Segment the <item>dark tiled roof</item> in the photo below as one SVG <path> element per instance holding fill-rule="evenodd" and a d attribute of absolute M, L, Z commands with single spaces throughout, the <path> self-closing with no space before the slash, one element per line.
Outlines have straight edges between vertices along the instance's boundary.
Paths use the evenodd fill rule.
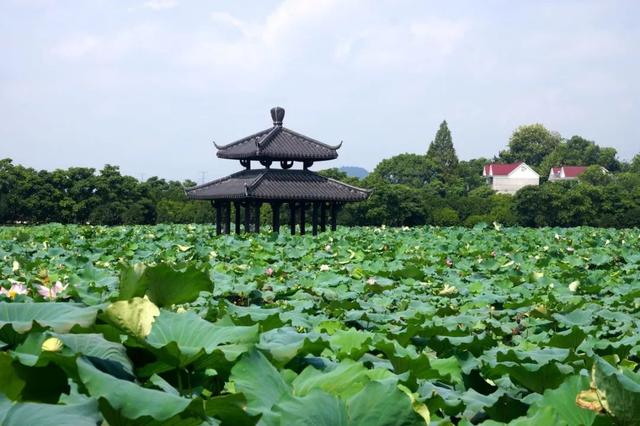
<path fill-rule="evenodd" d="M 330 160 L 338 157 L 337 151 L 341 145 L 331 146 L 293 131 L 282 126 L 282 121 L 284 117 L 284 109 L 276 107 L 271 112 L 274 123 L 273 127 L 254 134 L 224 146 L 215 145 L 218 149 L 217 155 L 219 158 L 232 159 L 267 160 L 279 161 L 284 160 L 305 161 L 303 160 L 317 161 Z"/>
<path fill-rule="evenodd" d="M 324 177 L 310 171 L 304 170 L 259 169 L 255 170 L 245 170 L 231 175 L 187 190 L 187 196 L 192 199 L 245 199 L 268 200 L 297 200 L 320 201 L 335 201 L 344 202 L 365 200 L 369 195 L 371 191 L 345 184 L 336 180 Z"/>

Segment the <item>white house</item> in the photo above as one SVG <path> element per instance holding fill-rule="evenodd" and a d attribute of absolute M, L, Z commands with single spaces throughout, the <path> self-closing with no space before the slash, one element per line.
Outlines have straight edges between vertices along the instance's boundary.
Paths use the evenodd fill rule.
<path fill-rule="evenodd" d="M 549 177 L 549 181 L 568 180 L 574 180 L 578 178 L 587 168 L 587 166 L 561 166 L 557 167 L 553 167 L 550 171 Z M 602 173 L 608 173 L 607 169 L 601 167 Z"/>
<path fill-rule="evenodd" d="M 518 163 L 500 164 L 495 163 L 484 165 L 483 174 L 491 188 L 499 193 L 513 194 L 523 187 L 530 185 L 538 186 L 540 177 L 539 174 L 524 162 L 516 162 Z"/>

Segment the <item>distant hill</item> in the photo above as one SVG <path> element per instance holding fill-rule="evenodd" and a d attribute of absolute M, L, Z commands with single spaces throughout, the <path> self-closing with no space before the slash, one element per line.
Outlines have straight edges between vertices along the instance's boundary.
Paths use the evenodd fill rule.
<path fill-rule="evenodd" d="M 351 177 L 355 177 L 361 179 L 367 176 L 369 173 L 367 170 L 361 167 L 349 166 L 343 166 L 345 167 L 340 167 L 339 170 L 345 173 L 349 176 Z"/>

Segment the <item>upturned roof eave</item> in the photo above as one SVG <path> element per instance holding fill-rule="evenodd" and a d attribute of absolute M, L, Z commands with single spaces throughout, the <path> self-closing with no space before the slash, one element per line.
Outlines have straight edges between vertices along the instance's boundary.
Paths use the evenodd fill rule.
<path fill-rule="evenodd" d="M 240 199 L 263 200 L 278 200 L 282 201 L 291 200 L 325 201 L 344 202 L 354 202 L 367 200 L 373 190 L 361 188 L 330 178 L 325 177 L 313 172 L 306 170 L 255 169 L 257 170 L 246 170 L 194 187 L 186 189 L 187 198 L 201 200 L 233 200 Z M 290 175 L 297 178 L 291 180 L 299 183 L 302 189 L 305 185 L 312 185 L 312 188 L 295 193 L 279 194 L 275 193 L 267 194 L 256 193 L 259 189 L 261 183 L 269 174 Z M 348 190 L 349 193 L 335 194 L 331 196 L 327 196 L 310 193 L 317 190 L 318 183 L 298 181 L 301 176 L 319 178 L 323 179 L 320 185 L 333 184 Z M 243 179 L 242 186 L 226 193 L 210 194 L 203 194 L 198 192 L 233 179 Z M 245 179 L 249 173 L 252 179 Z"/>
<path fill-rule="evenodd" d="M 326 161 L 333 160 L 338 158 L 338 153 L 333 153 L 330 155 L 318 156 L 320 155 L 277 155 L 277 156 L 265 154 L 259 154 L 255 152 L 250 154 L 248 153 L 229 153 L 222 151 L 218 151 L 216 154 L 217 158 L 239 160 L 248 160 L 257 161 L 264 160 L 279 161 L 284 160 L 307 161 L 309 160 L 314 161 Z"/>

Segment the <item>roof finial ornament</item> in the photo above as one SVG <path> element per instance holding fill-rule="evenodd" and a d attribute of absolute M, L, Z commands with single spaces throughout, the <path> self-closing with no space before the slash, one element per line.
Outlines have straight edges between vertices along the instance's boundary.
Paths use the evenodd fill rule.
<path fill-rule="evenodd" d="M 271 116 L 273 121 L 273 125 L 276 126 L 282 126 L 283 121 L 285 114 L 285 109 L 281 107 L 277 106 L 271 109 Z"/>

